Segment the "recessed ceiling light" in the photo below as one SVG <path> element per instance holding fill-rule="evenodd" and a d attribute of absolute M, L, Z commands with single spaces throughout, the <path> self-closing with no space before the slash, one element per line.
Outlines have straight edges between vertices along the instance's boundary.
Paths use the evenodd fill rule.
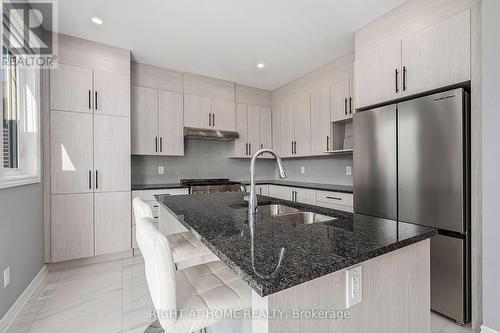
<path fill-rule="evenodd" d="M 257 68 L 261 69 L 265 67 L 265 64 L 263 63 L 258 63 L 257 66 Z"/>
<path fill-rule="evenodd" d="M 103 20 L 97 17 L 92 17 L 92 19 L 91 19 L 93 23 L 100 25 L 104 24 L 103 23 Z"/>

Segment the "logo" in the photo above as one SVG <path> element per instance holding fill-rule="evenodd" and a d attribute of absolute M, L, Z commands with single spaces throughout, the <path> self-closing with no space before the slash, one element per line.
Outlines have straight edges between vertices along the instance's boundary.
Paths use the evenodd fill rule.
<path fill-rule="evenodd" d="M 9 52 L 3 52 L 3 66 L 15 66 L 23 68 L 54 68 L 57 63 L 57 21 L 56 2 L 49 0 L 40 1 L 36 0 L 2 0 L 2 23 L 3 46 Z M 10 57 L 5 55 L 10 53 Z"/>

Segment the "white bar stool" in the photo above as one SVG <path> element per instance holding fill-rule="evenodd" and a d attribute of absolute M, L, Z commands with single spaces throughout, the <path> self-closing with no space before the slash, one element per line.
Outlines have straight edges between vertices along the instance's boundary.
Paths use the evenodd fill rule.
<path fill-rule="evenodd" d="M 251 307 L 251 288 L 220 261 L 195 266 L 179 271 L 175 270 L 172 252 L 167 237 L 155 228 L 152 219 L 148 217 L 142 217 L 137 220 L 136 225 L 137 242 L 144 258 L 146 278 L 153 303 L 157 312 L 158 321 L 165 333 L 188 333 L 204 329 L 222 319 L 209 314 L 219 310 L 239 311 Z M 152 332 L 159 327 L 155 321 L 145 332 Z M 190 316 L 193 312 L 197 316 Z"/>
<path fill-rule="evenodd" d="M 167 238 L 171 247 L 176 268 L 180 269 L 194 265 L 219 260 L 207 247 L 190 232 L 175 233 L 177 234 L 166 235 Z M 153 213 L 150 206 L 140 198 L 133 198 L 133 206 L 136 223 L 136 226 L 138 220 L 143 217 L 148 217 L 153 219 Z"/>

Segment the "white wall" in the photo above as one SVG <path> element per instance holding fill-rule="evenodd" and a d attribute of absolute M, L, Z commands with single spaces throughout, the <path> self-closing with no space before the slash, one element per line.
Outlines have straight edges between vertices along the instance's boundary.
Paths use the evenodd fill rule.
<path fill-rule="evenodd" d="M 500 331 L 500 228 L 500 212 L 498 208 L 500 201 L 500 64 L 500 0 L 482 0 L 482 31 L 483 35 L 482 42 L 482 112 L 483 158 L 482 162 L 483 168 L 482 172 L 483 180 L 483 260 L 483 321 L 485 326 L 495 330 Z"/>

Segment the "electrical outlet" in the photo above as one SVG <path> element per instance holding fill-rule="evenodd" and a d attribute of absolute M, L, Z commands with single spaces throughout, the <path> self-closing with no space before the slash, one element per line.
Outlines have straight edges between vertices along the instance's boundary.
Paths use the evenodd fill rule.
<path fill-rule="evenodd" d="M 346 166 L 346 175 L 352 175 L 352 167 L 350 166 Z"/>
<path fill-rule="evenodd" d="M 4 283 L 3 287 L 6 288 L 10 283 L 10 267 L 7 267 L 3 272 L 3 277 Z"/>
<path fill-rule="evenodd" d="M 300 172 L 301 174 L 305 174 L 305 167 L 303 166 L 300 167 Z"/>
<path fill-rule="evenodd" d="M 159 166 L 158 169 L 158 173 L 159 175 L 163 175 L 164 173 L 164 166 Z"/>
<path fill-rule="evenodd" d="M 351 268 L 346 271 L 346 307 L 347 309 L 361 302 L 362 300 L 362 266 L 359 265 Z"/>

